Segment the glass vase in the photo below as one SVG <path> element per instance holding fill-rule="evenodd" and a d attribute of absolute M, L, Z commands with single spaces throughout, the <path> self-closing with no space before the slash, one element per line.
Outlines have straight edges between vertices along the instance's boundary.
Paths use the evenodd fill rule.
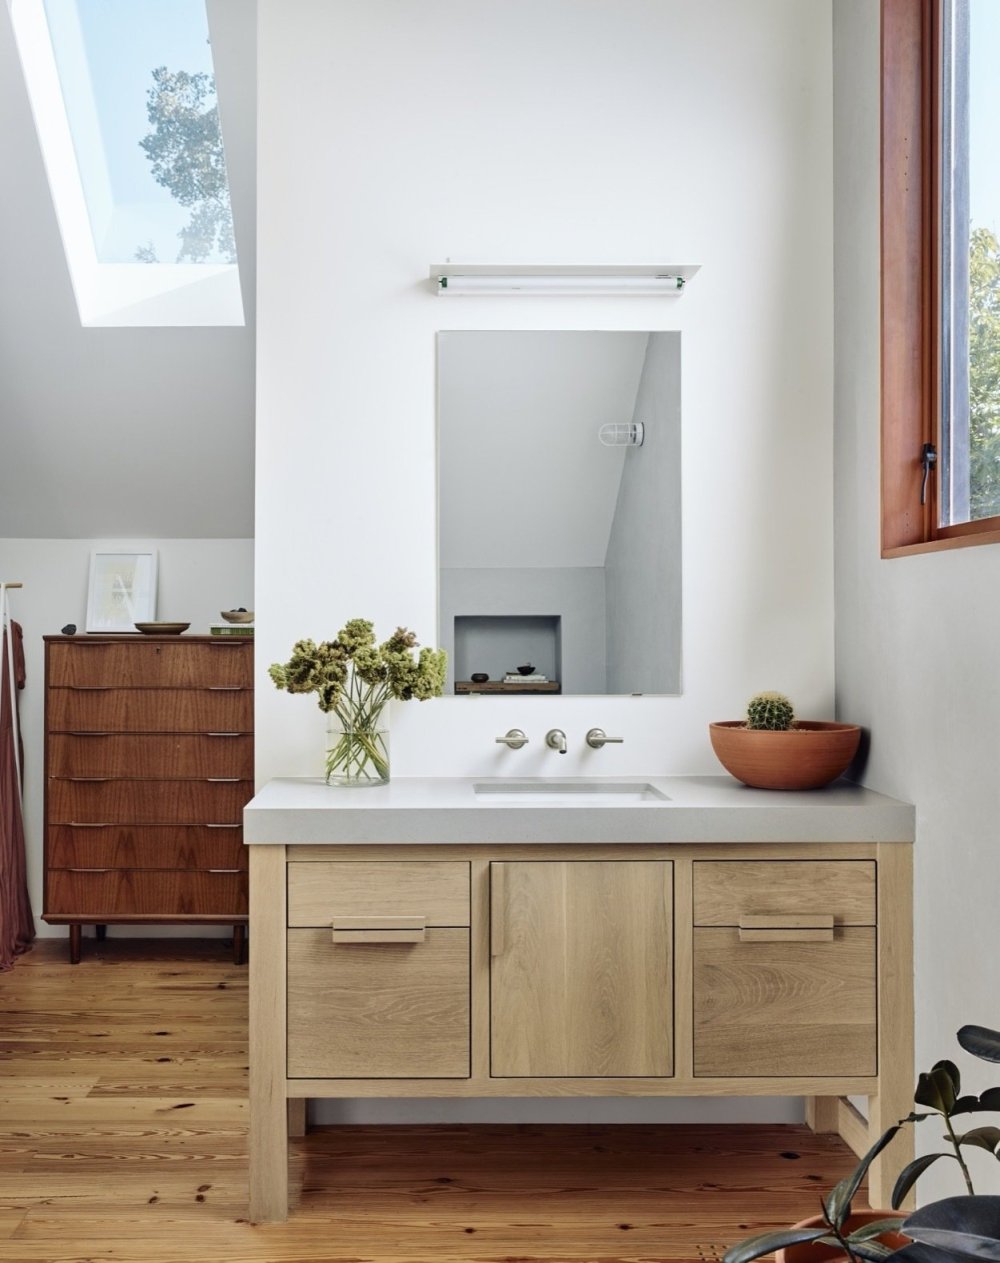
<path fill-rule="evenodd" d="M 362 719 L 355 715 L 340 716 L 332 712 L 327 714 L 325 760 L 325 778 L 328 785 L 339 787 L 362 787 L 388 784 L 390 777 L 388 712 L 381 710 Z"/>

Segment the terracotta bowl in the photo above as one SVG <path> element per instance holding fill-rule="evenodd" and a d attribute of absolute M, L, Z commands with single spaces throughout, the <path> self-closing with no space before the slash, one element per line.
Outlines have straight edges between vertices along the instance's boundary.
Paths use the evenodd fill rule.
<path fill-rule="evenodd" d="M 861 730 L 857 725 L 817 721 L 798 721 L 794 728 L 786 731 L 747 730 L 741 721 L 727 721 L 709 724 L 712 749 L 728 772 L 749 786 L 768 789 L 793 790 L 819 788 L 839 777 L 850 764 L 858 748 Z"/>
<path fill-rule="evenodd" d="M 834 1260 L 843 1260 L 847 1257 L 840 1248 L 816 1243 L 807 1243 L 778 1250 L 775 1254 L 776 1263 L 827 1263 Z M 849 1216 L 846 1227 L 851 1230 L 898 1213 L 890 1210 L 857 1211 Z M 878 1240 L 894 1250 L 910 1244 L 910 1238 L 896 1232 L 881 1233 Z M 822 1225 L 823 1221 L 818 1215 L 792 1225 L 797 1228 L 807 1228 Z"/>

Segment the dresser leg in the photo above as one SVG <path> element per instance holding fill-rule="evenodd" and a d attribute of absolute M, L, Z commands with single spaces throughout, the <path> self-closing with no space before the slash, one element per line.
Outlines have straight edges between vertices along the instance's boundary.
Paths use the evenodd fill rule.
<path fill-rule="evenodd" d="M 82 927 L 80 923 L 74 923 L 69 926 L 69 935 L 70 963 L 74 965 L 80 963 L 81 955 Z"/>
<path fill-rule="evenodd" d="M 243 924 L 233 926 L 233 954 L 234 964 L 239 965 L 244 964 L 245 960 L 246 928 Z"/>
<path fill-rule="evenodd" d="M 107 936 L 107 924 L 99 923 L 95 925 L 96 940 L 101 941 L 105 940 Z"/>

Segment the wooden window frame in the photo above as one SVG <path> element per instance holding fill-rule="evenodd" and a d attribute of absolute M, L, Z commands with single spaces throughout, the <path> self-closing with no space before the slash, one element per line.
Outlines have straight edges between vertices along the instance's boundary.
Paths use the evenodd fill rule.
<path fill-rule="evenodd" d="M 940 444 L 941 273 L 939 244 L 941 191 L 939 129 L 941 0 L 881 0 L 881 381 L 882 403 L 881 460 L 882 558 L 887 558 L 1000 541 L 1000 516 L 947 526 L 939 526 L 938 478 L 932 473 L 927 480 L 926 504 L 919 504 L 924 471 L 921 457 L 925 443 Z"/>

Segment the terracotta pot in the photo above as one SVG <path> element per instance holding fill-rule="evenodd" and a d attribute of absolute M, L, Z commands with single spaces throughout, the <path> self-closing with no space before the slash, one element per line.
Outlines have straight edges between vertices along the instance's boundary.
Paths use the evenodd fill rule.
<path fill-rule="evenodd" d="M 846 1258 L 845 1254 L 837 1247 L 812 1243 L 807 1243 L 780 1250 L 775 1253 L 775 1263 L 825 1263 Z M 857 1211 L 848 1217 L 847 1226 L 850 1231 L 864 1225 L 897 1214 L 890 1210 Z M 910 1243 L 911 1239 L 897 1232 L 887 1232 L 879 1235 L 878 1240 L 894 1250 Z M 822 1225 L 824 1221 L 820 1216 L 812 1216 L 792 1226 L 796 1228 L 807 1228 Z"/>
<path fill-rule="evenodd" d="M 857 751 L 861 730 L 857 725 L 816 721 L 798 721 L 794 728 L 785 731 L 747 730 L 741 721 L 727 721 L 709 724 L 712 746 L 721 763 L 733 776 L 748 785 L 759 788 L 789 790 L 818 788 L 835 779 L 845 771 Z"/>

